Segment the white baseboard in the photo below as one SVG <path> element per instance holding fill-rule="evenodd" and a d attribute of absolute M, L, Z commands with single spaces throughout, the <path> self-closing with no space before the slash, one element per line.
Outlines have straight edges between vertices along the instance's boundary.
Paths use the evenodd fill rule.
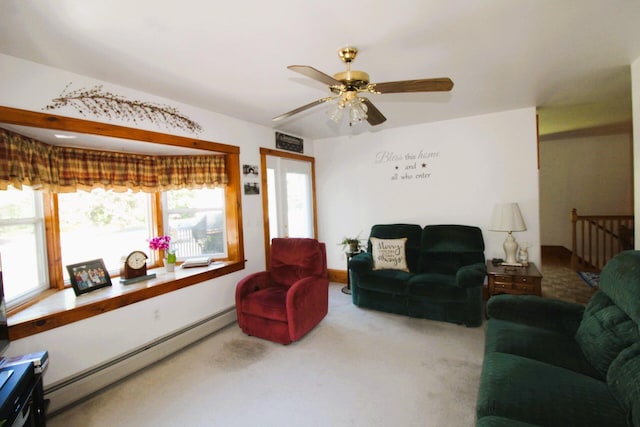
<path fill-rule="evenodd" d="M 168 356 L 229 325 L 237 320 L 235 308 L 231 308 L 225 311 L 212 316 L 173 333 L 163 337 L 95 367 L 82 372 L 72 377 L 47 386 L 44 391 L 46 399 L 49 399 L 48 416 L 54 415 L 73 405 L 112 384 Z"/>

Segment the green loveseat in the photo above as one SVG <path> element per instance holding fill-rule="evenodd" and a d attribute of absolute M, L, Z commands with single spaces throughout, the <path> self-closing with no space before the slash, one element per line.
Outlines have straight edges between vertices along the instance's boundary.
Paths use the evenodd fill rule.
<path fill-rule="evenodd" d="M 487 309 L 489 318 L 486 324 L 486 345 L 477 404 L 477 426 L 640 426 L 640 251 L 625 251 L 613 258 L 602 271 L 599 290 L 586 306 L 532 296 L 501 295 L 490 298 Z"/>
<path fill-rule="evenodd" d="M 368 250 L 353 257 L 350 261 L 350 281 L 353 303 L 358 306 L 388 312 L 473 326 L 479 326 L 482 322 L 482 289 L 486 272 L 482 231 L 477 227 L 462 225 L 429 225 L 423 228 L 414 224 L 382 224 L 372 226 L 368 243 Z M 374 258 L 375 246 L 398 240 L 406 239 L 403 252 L 407 268 L 376 268 L 378 263 Z"/>

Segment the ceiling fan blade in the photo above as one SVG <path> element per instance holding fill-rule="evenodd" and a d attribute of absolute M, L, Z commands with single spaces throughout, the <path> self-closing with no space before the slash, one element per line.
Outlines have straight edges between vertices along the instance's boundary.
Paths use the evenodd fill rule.
<path fill-rule="evenodd" d="M 289 117 L 318 105 L 330 101 L 336 97 L 325 97 L 327 98 L 322 98 L 314 101 L 278 116 L 272 119 L 272 121 L 278 121 Z"/>
<path fill-rule="evenodd" d="M 373 91 L 383 93 L 394 93 L 417 92 L 444 91 L 450 91 L 453 87 L 453 83 L 451 79 L 447 78 L 433 78 L 429 79 L 421 79 L 379 83 L 373 84 Z"/>
<path fill-rule="evenodd" d="M 341 85 L 343 84 L 331 76 L 320 71 L 312 67 L 304 65 L 291 65 L 286 68 L 299 73 L 330 86 Z"/>
<path fill-rule="evenodd" d="M 362 101 L 367 107 L 367 120 L 371 126 L 375 126 L 381 124 L 387 120 L 385 116 L 379 111 L 369 99 L 362 97 Z"/>

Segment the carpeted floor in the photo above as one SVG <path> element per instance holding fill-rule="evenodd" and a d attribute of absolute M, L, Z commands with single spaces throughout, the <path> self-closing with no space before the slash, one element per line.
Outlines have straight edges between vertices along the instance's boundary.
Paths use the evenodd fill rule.
<path fill-rule="evenodd" d="M 302 340 L 287 347 L 244 335 L 235 324 L 148 369 L 114 386 L 81 404 L 48 420 L 49 427 L 96 426 L 250 426 L 474 426 L 475 408 L 484 348 L 484 329 L 413 318 L 360 309 L 351 304 L 350 296 L 341 293 L 341 283 L 330 286 L 330 307 L 328 316 Z"/>
<path fill-rule="evenodd" d="M 542 247 L 542 261 L 541 272 L 543 276 L 542 285 L 542 293 L 544 298 L 553 298 L 583 304 L 587 303 L 597 288 L 590 288 L 578 275 L 575 270 L 570 269 L 570 252 L 564 248 L 552 247 Z"/>
<path fill-rule="evenodd" d="M 543 266 L 542 271 L 543 276 L 542 285 L 542 293 L 544 298 L 553 298 L 582 304 L 586 304 L 597 289 L 589 287 L 578 275 L 575 271 L 567 267 L 557 266 Z"/>
<path fill-rule="evenodd" d="M 330 288 L 330 310 L 323 322 L 301 341 L 286 347 L 244 335 L 235 324 L 148 369 L 141 372 L 48 421 L 49 427 L 98 426 L 349 426 L 473 426 L 475 419 L 475 404 L 484 348 L 484 330 L 360 309 L 352 305 L 349 297 L 340 291 L 343 285 L 333 283 Z M 541 270 L 543 296 L 586 304 L 595 290 L 586 285 L 566 264 L 566 253 L 559 258 L 544 252 Z"/>

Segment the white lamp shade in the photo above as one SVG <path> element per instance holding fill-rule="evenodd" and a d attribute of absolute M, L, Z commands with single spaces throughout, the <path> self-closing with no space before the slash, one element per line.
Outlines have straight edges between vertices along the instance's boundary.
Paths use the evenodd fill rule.
<path fill-rule="evenodd" d="M 504 231 L 508 232 L 517 231 L 526 231 L 526 226 L 518 205 L 517 203 L 503 203 L 501 204 L 496 204 L 493 210 L 490 225 L 488 230 L 493 231 Z"/>

